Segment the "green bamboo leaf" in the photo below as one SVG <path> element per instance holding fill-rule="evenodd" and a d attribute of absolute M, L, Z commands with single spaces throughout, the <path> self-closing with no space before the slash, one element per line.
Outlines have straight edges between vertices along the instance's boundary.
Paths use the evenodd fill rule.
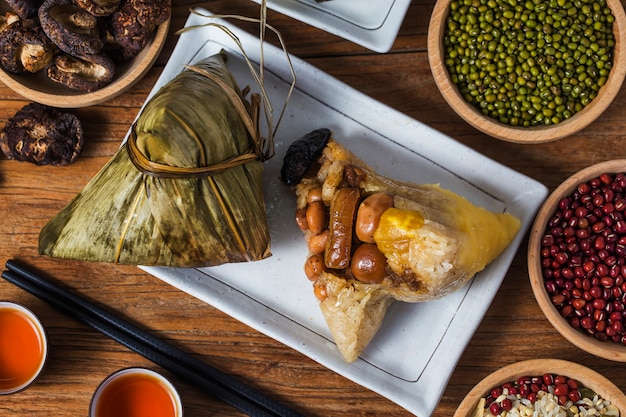
<path fill-rule="evenodd" d="M 249 133 L 250 119 L 245 109 L 250 107 L 225 66 L 223 53 L 204 60 L 183 72 L 163 87 L 146 105 L 133 128 L 128 142 L 86 186 L 69 205 L 50 220 L 40 232 L 39 253 L 60 258 L 132 264 L 183 267 L 218 265 L 223 263 L 257 260 L 270 256 L 270 243 L 262 189 L 262 164 L 253 150 L 259 148 Z"/>

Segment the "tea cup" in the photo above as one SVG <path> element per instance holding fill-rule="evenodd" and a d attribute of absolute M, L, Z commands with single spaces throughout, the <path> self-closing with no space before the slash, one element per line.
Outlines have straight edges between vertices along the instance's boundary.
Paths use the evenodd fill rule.
<path fill-rule="evenodd" d="M 99 386 L 94 393 L 90 406 L 89 417 L 182 417 L 183 413 L 180 396 L 170 381 L 160 374 L 147 368 L 136 367 L 119 370 L 107 377 Z"/>
<path fill-rule="evenodd" d="M 48 353 L 48 344 L 45 329 L 36 315 L 29 309 L 19 304 L 6 301 L 0 301 L 0 395 L 12 394 L 23 390 L 36 380 L 44 368 Z"/>

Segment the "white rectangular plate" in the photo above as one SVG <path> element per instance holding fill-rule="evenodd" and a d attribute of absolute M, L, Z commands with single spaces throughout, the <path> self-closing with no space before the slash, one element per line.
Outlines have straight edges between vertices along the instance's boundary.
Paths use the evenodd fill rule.
<path fill-rule="evenodd" d="M 537 182 L 483 156 L 419 122 L 373 100 L 295 57 L 290 57 L 299 80 L 276 138 L 276 156 L 265 165 L 264 188 L 272 242 L 272 256 L 262 261 L 198 269 L 144 268 L 150 273 L 223 311 L 259 331 L 299 351 L 332 370 L 386 397 L 421 417 L 429 417 L 437 404 L 459 358 L 482 319 L 501 283 L 538 207 L 547 196 L 547 189 Z M 321 127 L 331 128 L 335 138 L 383 175 L 416 183 L 436 183 L 464 196 L 474 203 L 495 211 L 507 211 L 522 219 L 523 226 L 517 237 L 504 253 L 462 289 L 437 301 L 418 304 L 397 303 L 391 306 L 382 328 L 360 358 L 353 364 L 345 363 L 334 345 L 303 269 L 307 249 L 303 236 L 294 221 L 295 199 L 293 192 L 279 180 L 283 155 L 290 143 L 312 130 Z M 202 27 L 183 33 L 152 94 L 182 70 L 184 65 L 224 50 L 229 54 L 229 68 L 242 88 L 248 85 L 257 90 L 240 52 L 222 31 L 213 27 Z M 282 51 L 270 46 L 265 46 L 266 87 L 275 108 L 279 108 L 288 90 L 290 78 L 286 58 Z M 259 54 L 258 40 L 226 22 L 222 22 L 235 32 L 253 61 L 258 62 Z M 186 26 L 195 26 L 215 20 L 191 14 Z"/>
<path fill-rule="evenodd" d="M 314 0 L 266 0 L 269 8 L 318 28 L 346 39 L 377 52 L 386 52 L 390 50 L 395 40 L 410 4 L 410 0 L 334 0 L 318 3 Z M 260 4 L 262 0 L 252 0 Z"/>

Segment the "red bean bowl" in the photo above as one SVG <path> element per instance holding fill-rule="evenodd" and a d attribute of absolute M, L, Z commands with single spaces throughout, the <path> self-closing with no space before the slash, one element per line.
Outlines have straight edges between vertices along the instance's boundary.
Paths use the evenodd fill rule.
<path fill-rule="evenodd" d="M 531 286 L 536 299 L 545 316 L 561 335 L 577 347 L 598 357 L 619 362 L 626 362 L 626 160 L 613 160 L 591 166 L 571 176 L 553 191 L 540 209 L 531 230 L 528 249 L 528 266 Z"/>
<path fill-rule="evenodd" d="M 459 405 L 453 417 L 475 417 L 474 412 L 481 398 L 487 397 L 493 388 L 499 387 L 506 383 L 518 381 L 519 378 L 540 377 L 549 374 L 575 380 L 581 385 L 590 389 L 619 409 L 621 416 L 626 412 L 626 398 L 621 390 L 609 380 L 598 372 L 576 363 L 557 359 L 533 359 L 510 364 L 494 372 L 483 379 L 470 391 Z M 490 415 L 488 411 L 485 415 Z"/>

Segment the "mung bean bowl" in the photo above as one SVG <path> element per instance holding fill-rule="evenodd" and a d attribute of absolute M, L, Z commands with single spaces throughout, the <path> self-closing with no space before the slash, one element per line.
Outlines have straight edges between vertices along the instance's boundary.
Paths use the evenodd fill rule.
<path fill-rule="evenodd" d="M 481 417 L 530 415 L 542 417 L 565 415 L 560 408 L 568 408 L 568 415 L 608 416 L 623 415 L 626 411 L 626 397 L 618 387 L 600 373 L 574 362 L 557 359 L 533 359 L 510 364 L 485 377 L 469 392 L 459 405 L 453 417 Z M 584 412 L 576 413 L 574 409 L 585 408 Z"/>
<path fill-rule="evenodd" d="M 548 197 L 538 212 L 530 232 L 527 258 L 530 281 L 535 298 L 547 319 L 562 336 L 577 347 L 595 356 L 619 362 L 626 362 L 626 160 L 612 160 L 590 166 L 574 174 L 558 186 Z"/>
<path fill-rule="evenodd" d="M 604 112 L 619 92 L 626 73 L 626 66 L 622 62 L 626 56 L 626 16 L 619 0 L 438 0 L 432 12 L 428 32 L 428 55 L 432 73 L 437 86 L 446 101 L 459 116 L 475 128 L 497 139 L 518 143 L 542 143 L 564 138 L 585 128 Z"/>

